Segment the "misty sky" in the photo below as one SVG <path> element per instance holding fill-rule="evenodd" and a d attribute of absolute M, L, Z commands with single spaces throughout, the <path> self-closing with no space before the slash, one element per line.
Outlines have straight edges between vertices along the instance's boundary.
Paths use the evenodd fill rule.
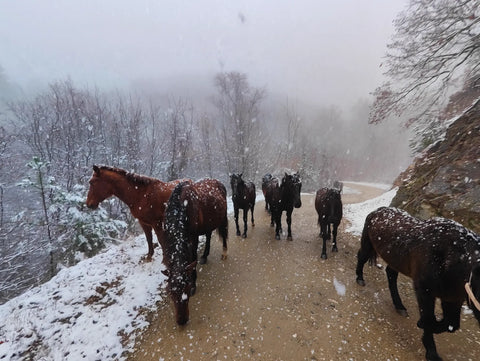
<path fill-rule="evenodd" d="M 50 82 L 70 77 L 77 85 L 123 86 L 140 79 L 171 79 L 177 76 L 207 78 L 220 71 L 240 71 L 247 74 L 252 85 L 266 87 L 269 92 L 287 93 L 290 97 L 332 105 L 364 98 L 380 84 L 382 69 L 380 65 L 393 30 L 392 21 L 407 4 L 407 0 L 245 0 L 241 1 L 213 0 L 0 0 L 0 62 L 9 80 L 26 87 L 34 81 Z"/>

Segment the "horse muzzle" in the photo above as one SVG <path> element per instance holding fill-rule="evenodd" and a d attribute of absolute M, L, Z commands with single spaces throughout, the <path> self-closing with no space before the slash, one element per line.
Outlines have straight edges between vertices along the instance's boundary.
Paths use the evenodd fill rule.
<path fill-rule="evenodd" d="M 88 208 L 94 210 L 98 208 L 99 204 L 98 203 L 94 204 L 96 203 L 91 203 L 87 202 L 86 205 Z"/>

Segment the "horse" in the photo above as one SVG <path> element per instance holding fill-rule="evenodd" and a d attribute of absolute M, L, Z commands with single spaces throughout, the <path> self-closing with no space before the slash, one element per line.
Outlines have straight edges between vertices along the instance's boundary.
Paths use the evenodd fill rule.
<path fill-rule="evenodd" d="M 228 230 L 226 188 L 220 181 L 213 179 L 205 179 L 194 183 L 190 180 L 179 183 L 174 189 L 168 201 L 165 217 L 165 230 L 163 236 L 167 245 L 165 249 L 165 260 L 166 270 L 162 272 L 168 277 L 167 290 L 174 303 L 176 319 L 177 324 L 184 325 L 189 321 L 189 311 L 188 307 L 189 297 L 193 296 L 196 290 L 196 272 L 198 239 L 200 235 L 206 235 L 206 245 L 200 263 L 206 263 L 210 248 L 210 242 L 212 231 L 217 229 L 223 240 L 223 247 L 222 260 L 227 259 L 227 244 Z"/>
<path fill-rule="evenodd" d="M 286 173 L 285 174 L 279 186 L 277 178 L 273 178 L 266 184 L 266 200 L 269 204 L 271 213 L 271 225 L 276 224 L 275 233 L 275 239 L 280 240 L 280 232 L 282 232 L 281 222 L 281 218 L 283 211 L 286 211 L 286 217 L 288 228 L 287 240 L 292 240 L 291 225 L 291 216 L 294 208 L 300 208 L 302 204 L 301 201 L 301 190 L 302 184 L 300 175 L 297 173 L 291 175 Z"/>
<path fill-rule="evenodd" d="M 155 232 L 158 240 L 164 249 L 165 244 L 162 244 L 163 220 L 165 210 L 165 206 L 174 188 L 179 182 L 178 180 L 167 182 L 163 182 L 157 179 L 128 172 L 122 169 L 108 166 L 101 166 L 93 165 L 93 174 L 89 182 L 89 189 L 86 202 L 87 207 L 94 209 L 98 208 L 99 204 L 106 199 L 112 196 L 116 196 L 128 206 L 133 216 L 137 219 L 145 234 L 148 246 L 148 253 L 142 258 L 147 261 L 151 261 L 154 251 L 154 247 L 152 239 L 152 228 Z"/>
<path fill-rule="evenodd" d="M 337 243 L 337 233 L 338 227 L 342 218 L 342 204 L 340 190 L 328 188 L 321 188 L 316 193 L 315 206 L 318 216 L 318 224 L 320 227 L 320 235 L 323 239 L 323 243 L 321 256 L 322 260 L 327 258 L 326 247 L 326 241 L 330 239 L 333 234 L 332 252 L 338 252 Z M 330 226 L 330 225 L 332 225 L 332 231 Z"/>
<path fill-rule="evenodd" d="M 269 172 L 262 177 L 262 192 L 264 196 L 265 200 L 265 209 L 268 213 L 269 211 L 269 205 L 266 198 L 267 187 L 268 183 L 272 180 L 272 176 Z"/>
<path fill-rule="evenodd" d="M 232 192 L 232 199 L 234 207 L 234 216 L 236 227 L 236 232 L 237 236 L 241 235 L 238 222 L 239 209 L 243 210 L 244 231 L 242 237 L 245 238 L 247 237 L 247 223 L 248 210 L 252 211 L 251 212 L 251 219 L 252 227 L 256 226 L 255 225 L 254 220 L 254 211 L 256 195 L 256 192 L 254 183 L 249 181 L 244 181 L 242 178 L 242 174 L 234 174 L 236 173 L 230 175 L 230 181 Z"/>
<path fill-rule="evenodd" d="M 456 222 L 443 218 L 435 218 L 428 220 L 420 220 L 399 209 L 388 207 L 382 207 L 367 215 L 361 238 L 361 246 L 357 255 L 356 280 L 359 285 L 364 286 L 363 267 L 368 260 L 374 263 L 378 254 L 387 264 L 386 271 L 390 293 L 397 312 L 403 315 L 407 314 L 398 292 L 397 279 L 399 272 L 412 279 L 420 314 L 417 326 L 423 330 L 422 342 L 426 350 L 426 360 L 441 360 L 437 352 L 433 334 L 456 331 L 460 326 L 460 316 L 462 304 L 466 300 L 480 324 L 480 265 L 480 237 Z M 436 298 L 441 300 L 443 319 L 437 320 L 434 311 Z"/>

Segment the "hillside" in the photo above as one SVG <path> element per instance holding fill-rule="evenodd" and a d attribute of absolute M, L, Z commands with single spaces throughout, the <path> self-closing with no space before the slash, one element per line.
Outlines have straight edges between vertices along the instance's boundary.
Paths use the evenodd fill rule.
<path fill-rule="evenodd" d="M 480 232 L 480 205 L 478 201 L 480 197 L 480 100 L 476 100 L 472 106 L 454 121 L 447 130 L 444 139 L 438 142 L 430 148 L 409 167 L 395 182 L 400 187 L 391 205 L 404 209 L 411 214 L 426 219 L 435 216 L 440 216 L 453 219 L 476 232 Z"/>

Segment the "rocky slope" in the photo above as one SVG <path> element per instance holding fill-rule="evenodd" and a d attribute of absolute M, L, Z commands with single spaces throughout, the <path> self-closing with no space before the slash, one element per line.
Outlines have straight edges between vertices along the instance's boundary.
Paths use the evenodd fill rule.
<path fill-rule="evenodd" d="M 396 197 L 392 201 L 392 206 L 401 208 L 418 217 L 426 219 L 435 216 L 440 216 L 453 219 L 480 234 L 480 98 L 449 126 L 444 139 L 431 147 L 420 157 L 395 181 L 399 187 Z"/>

